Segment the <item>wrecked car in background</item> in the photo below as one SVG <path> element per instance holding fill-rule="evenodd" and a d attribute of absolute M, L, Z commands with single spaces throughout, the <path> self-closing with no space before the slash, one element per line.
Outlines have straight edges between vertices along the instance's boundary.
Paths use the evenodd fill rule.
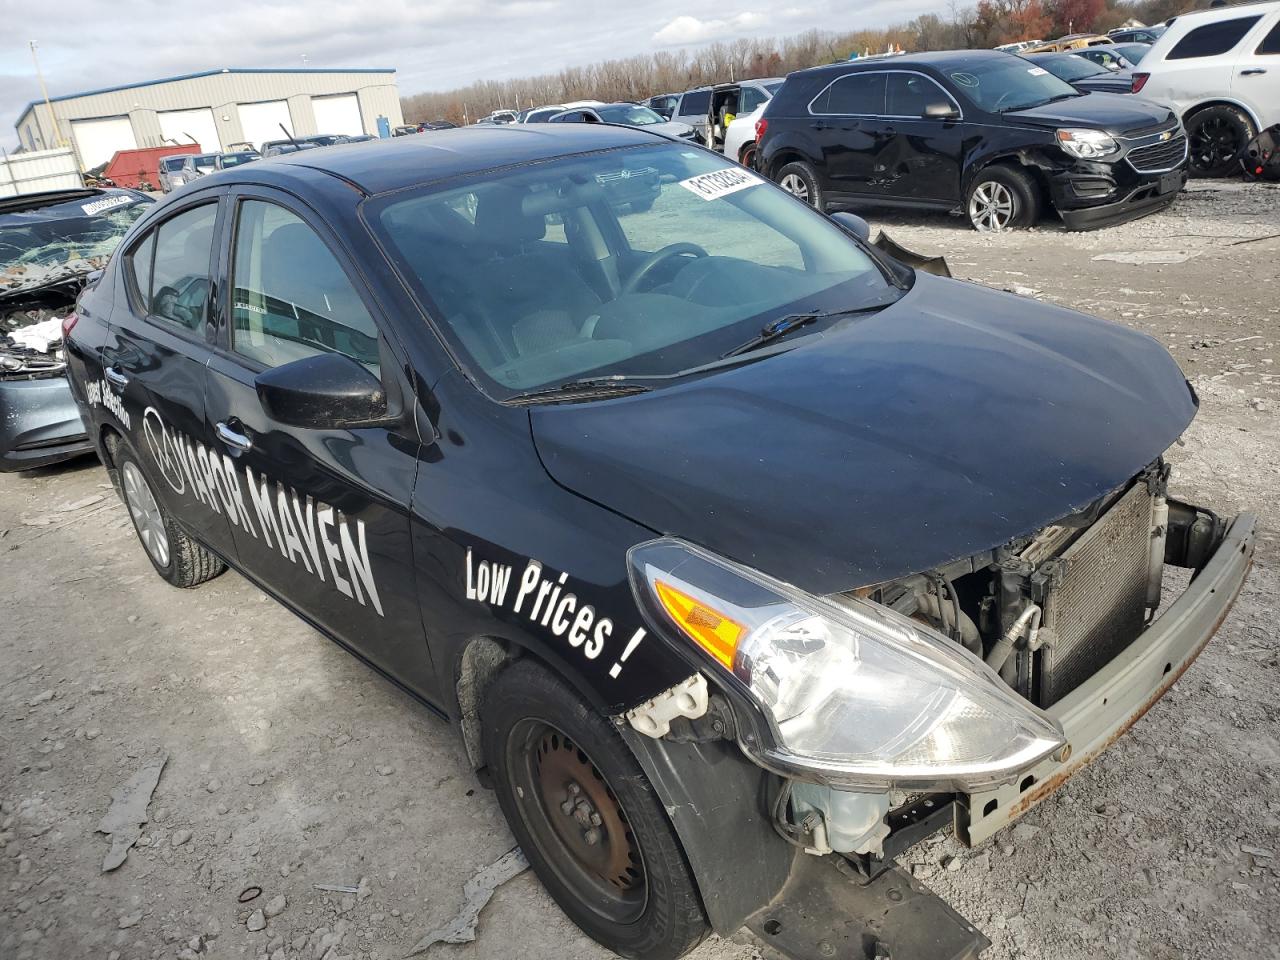
<path fill-rule="evenodd" d="M 62 344 L 64 325 L 74 314 L 75 299 L 91 273 L 102 268 L 129 227 L 154 202 L 146 194 L 124 189 L 71 189 L 0 199 L 0 470 L 7 472 L 43 466 L 93 451 L 66 382 Z"/>
<path fill-rule="evenodd" d="M 152 209 L 81 297 L 66 346 L 73 392 L 153 569 L 173 586 L 194 587 L 230 566 L 459 725 L 469 759 L 496 796 L 521 848 L 554 900 L 589 936 L 626 957 L 666 960 L 745 924 L 787 956 L 956 960 L 980 953 L 987 939 L 893 862 L 901 850 L 945 826 L 975 845 L 1027 812 L 1124 733 L 1197 657 L 1233 604 L 1255 549 L 1253 516 L 1224 517 L 1173 496 L 1163 455 L 1195 417 L 1197 398 L 1162 344 L 1124 326 L 906 267 L 865 243 L 866 223 L 822 215 L 760 176 L 708 151 L 625 126 L 575 123 L 474 127 L 357 148 L 334 148 L 213 174 Z M 1196 572 L 1175 599 L 1162 578 L 1168 564 Z M 651 203 L 632 203 L 633 180 L 652 185 Z"/>

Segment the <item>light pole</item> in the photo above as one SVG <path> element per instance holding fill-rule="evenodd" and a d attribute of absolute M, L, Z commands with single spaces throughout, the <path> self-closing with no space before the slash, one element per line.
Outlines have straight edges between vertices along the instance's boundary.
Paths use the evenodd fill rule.
<path fill-rule="evenodd" d="M 57 118 L 54 112 L 37 56 L 37 41 L 31 40 L 29 45 L 39 85 L 42 92 L 43 98 L 53 124 L 57 147 L 65 146 L 65 142 L 61 134 Z M 41 131 L 41 139 L 45 140 L 43 124 L 39 124 Z"/>

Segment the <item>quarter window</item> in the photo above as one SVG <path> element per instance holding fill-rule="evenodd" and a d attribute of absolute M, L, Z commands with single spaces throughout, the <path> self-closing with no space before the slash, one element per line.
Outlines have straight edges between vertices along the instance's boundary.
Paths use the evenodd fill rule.
<path fill-rule="evenodd" d="M 217 216 L 217 203 L 209 203 L 186 211 L 162 223 L 155 232 L 153 264 L 149 276 L 137 269 L 138 259 L 135 253 L 135 275 L 149 314 L 196 332 L 203 332 L 206 325 L 210 286 L 210 262 Z"/>
<path fill-rule="evenodd" d="M 835 81 L 816 99 L 812 112 L 824 114 L 874 116 L 881 115 L 885 112 L 886 92 L 886 74 L 866 72 L 844 76 Z"/>
<path fill-rule="evenodd" d="M 376 372 L 378 368 L 377 328 L 336 258 L 314 230 L 290 211 L 266 201 L 246 200 L 240 206 L 235 242 L 232 311 L 232 346 L 236 353 L 268 366 L 276 366 L 319 353 L 334 352 L 349 356 Z"/>
<path fill-rule="evenodd" d="M 1166 60 L 1201 58 L 1223 54 L 1234 48 L 1261 18 L 1257 16 L 1237 18 L 1210 24 L 1193 29 L 1177 43 L 1167 56 Z"/>
<path fill-rule="evenodd" d="M 1256 51 L 1257 55 L 1280 55 L 1280 20 L 1275 25 L 1263 40 Z"/>

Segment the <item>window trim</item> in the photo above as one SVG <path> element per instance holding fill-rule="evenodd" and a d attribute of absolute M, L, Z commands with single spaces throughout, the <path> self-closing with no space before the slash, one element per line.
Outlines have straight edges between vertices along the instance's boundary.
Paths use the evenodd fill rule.
<path fill-rule="evenodd" d="M 403 347 L 384 321 L 366 278 L 358 269 L 355 261 L 333 242 L 332 234 L 310 210 L 291 195 L 253 184 L 238 184 L 231 191 L 227 201 L 225 241 L 223 247 L 225 258 L 224 276 L 226 293 L 218 304 L 218 336 L 211 346 L 215 353 L 229 362 L 254 373 L 261 373 L 274 368 L 235 350 L 232 312 L 238 230 L 243 203 L 250 200 L 273 204 L 287 211 L 312 230 L 330 253 L 365 309 L 376 330 L 380 361 L 377 375 L 385 390 L 391 390 L 393 381 L 383 361 L 384 351 L 389 350 L 399 363 Z"/>
<path fill-rule="evenodd" d="M 882 74 L 886 76 L 886 92 L 885 108 L 887 112 L 888 94 L 888 74 L 906 74 L 918 76 L 930 81 L 943 93 L 956 109 L 959 115 L 948 122 L 959 122 L 965 119 L 963 107 L 953 95 L 935 78 L 917 69 L 899 68 L 897 69 L 868 69 L 851 71 L 834 78 L 809 101 L 807 108 L 809 115 L 817 117 L 861 117 L 879 119 L 906 120 L 920 120 L 933 119 L 920 116 L 898 115 L 886 113 L 844 113 L 821 112 L 813 110 L 813 104 L 818 100 L 836 83 L 849 77 L 871 74 Z"/>
<path fill-rule="evenodd" d="M 206 348 L 213 344 L 218 321 L 216 303 L 220 290 L 217 266 L 219 262 L 222 242 L 222 224 L 225 213 L 223 203 L 226 193 L 224 187 L 213 191 L 187 198 L 180 208 L 166 212 L 164 216 L 146 225 L 138 238 L 128 246 L 125 258 L 128 268 L 125 272 L 126 297 L 132 318 L 141 320 L 150 326 Z M 206 305 L 204 329 L 199 333 L 152 312 L 149 304 L 150 289 L 145 297 L 137 286 L 135 273 L 132 267 L 132 257 L 148 238 L 155 236 L 164 225 L 198 207 L 215 205 L 213 241 L 211 245 L 209 274 L 210 292 Z M 154 263 L 159 244 L 153 242 L 149 283 L 154 286 Z"/>

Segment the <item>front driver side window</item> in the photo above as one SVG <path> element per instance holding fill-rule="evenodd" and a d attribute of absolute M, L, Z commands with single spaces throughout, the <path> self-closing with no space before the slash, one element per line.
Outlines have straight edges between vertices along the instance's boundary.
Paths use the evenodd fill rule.
<path fill-rule="evenodd" d="M 335 352 L 351 357 L 378 373 L 377 328 L 335 256 L 311 227 L 287 209 L 266 201 L 246 200 L 240 204 L 235 243 L 232 303 L 232 346 L 236 353 L 271 367 L 320 353 Z"/>

